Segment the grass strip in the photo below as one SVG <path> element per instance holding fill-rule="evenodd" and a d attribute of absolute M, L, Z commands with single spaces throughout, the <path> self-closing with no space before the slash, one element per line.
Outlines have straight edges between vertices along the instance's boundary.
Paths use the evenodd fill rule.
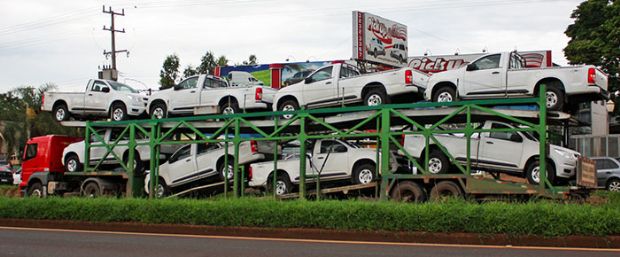
<path fill-rule="evenodd" d="M 551 236 L 584 235 L 602 236 L 607 235 L 620 235 L 620 207 L 616 204 L 595 205 L 546 202 L 513 203 L 493 202 L 481 204 L 455 200 L 438 203 L 408 204 L 390 202 L 348 201 L 279 201 L 253 198 L 208 200 L 178 199 L 157 200 L 100 198 L 96 199 L 76 198 L 50 198 L 44 199 L 22 198 L 0 198 L 0 218 L 68 220 L 100 222 L 136 222 L 150 224 L 180 224 L 282 228 L 314 228 L 373 231 L 464 232 L 489 234 L 500 233 L 515 235 L 534 235 Z"/>

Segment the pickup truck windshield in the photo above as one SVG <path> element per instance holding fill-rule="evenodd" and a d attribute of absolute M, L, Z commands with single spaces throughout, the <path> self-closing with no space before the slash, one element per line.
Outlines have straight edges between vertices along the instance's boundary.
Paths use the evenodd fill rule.
<path fill-rule="evenodd" d="M 116 91 L 122 92 L 139 93 L 139 91 L 134 89 L 133 88 L 129 86 L 118 82 L 112 81 L 108 81 L 108 82 L 112 88 Z"/>

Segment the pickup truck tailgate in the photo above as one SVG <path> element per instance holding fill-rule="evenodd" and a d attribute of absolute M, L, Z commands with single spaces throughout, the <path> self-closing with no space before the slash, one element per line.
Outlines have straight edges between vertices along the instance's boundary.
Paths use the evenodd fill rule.
<path fill-rule="evenodd" d="M 270 87 L 262 87 L 263 93 L 262 97 L 262 101 L 268 103 L 273 103 L 273 100 L 275 95 L 278 90 Z"/>

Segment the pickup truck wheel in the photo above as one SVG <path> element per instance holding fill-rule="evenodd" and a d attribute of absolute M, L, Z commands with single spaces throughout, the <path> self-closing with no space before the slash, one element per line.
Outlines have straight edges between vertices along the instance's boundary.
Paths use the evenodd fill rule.
<path fill-rule="evenodd" d="M 287 100 L 280 105 L 278 109 L 280 111 L 295 111 L 299 110 L 299 106 L 296 101 L 292 100 Z M 293 118 L 294 114 L 286 114 L 281 116 L 285 119 L 289 119 Z"/>
<path fill-rule="evenodd" d="M 55 106 L 53 111 L 56 121 L 60 122 L 69 120 L 70 116 L 70 114 L 66 105 L 62 104 L 57 104 L 59 105 Z"/>
<path fill-rule="evenodd" d="M 77 172 L 82 171 L 83 168 L 82 165 L 79 160 L 78 156 L 74 154 L 71 154 L 66 157 L 65 158 L 65 170 L 68 172 Z"/>
<path fill-rule="evenodd" d="M 436 91 L 433 97 L 433 101 L 436 102 L 452 102 L 457 101 L 456 93 L 454 89 L 452 87 L 444 86 L 443 86 Z"/>
<path fill-rule="evenodd" d="M 220 113 L 225 115 L 238 113 L 240 112 L 239 109 L 238 104 L 235 102 L 225 102 L 220 108 Z"/>
<path fill-rule="evenodd" d="M 433 174 L 440 174 L 445 173 L 447 172 L 450 165 L 447 157 L 439 150 L 432 150 L 429 155 L 428 171 Z"/>
<path fill-rule="evenodd" d="M 611 178 L 613 179 L 608 180 L 606 184 L 606 188 L 608 191 L 615 192 L 620 192 L 620 179 L 615 178 Z"/>
<path fill-rule="evenodd" d="M 112 121 L 121 121 L 126 119 L 127 117 L 127 113 L 125 105 L 121 103 L 116 103 L 112 105 L 110 112 L 110 117 Z"/>
<path fill-rule="evenodd" d="M 276 195 L 281 196 L 289 193 L 292 192 L 292 184 L 288 175 L 286 174 L 278 174 L 276 178 L 275 191 Z M 273 182 L 272 181 L 272 177 L 270 177 L 268 183 L 268 190 L 272 192 L 273 192 L 274 188 Z"/>
<path fill-rule="evenodd" d="M 364 100 L 366 106 L 376 106 L 387 103 L 387 99 L 386 94 L 383 90 L 379 89 L 372 89 L 365 95 Z"/>
<path fill-rule="evenodd" d="M 87 197 L 92 198 L 100 197 L 102 194 L 101 195 L 101 190 L 98 184 L 94 182 L 90 182 L 84 186 L 83 190 L 82 195 Z"/>
<path fill-rule="evenodd" d="M 426 193 L 423 188 L 416 183 L 411 181 L 405 181 L 398 183 L 392 191 L 391 198 L 396 201 L 403 202 L 413 202 L 417 203 L 426 201 L 427 197 Z"/>
<path fill-rule="evenodd" d="M 222 181 L 225 181 L 225 177 L 227 177 L 229 182 L 233 180 L 234 178 L 234 166 L 233 162 L 230 157 L 228 161 L 229 162 L 228 165 L 224 165 L 223 163 L 219 165 L 218 170 L 219 176 Z M 225 167 L 228 167 L 228 171 L 226 171 Z"/>
<path fill-rule="evenodd" d="M 368 163 L 357 166 L 353 173 L 353 183 L 356 184 L 367 184 L 371 182 L 375 179 L 375 174 L 376 166 L 373 164 Z"/>
<path fill-rule="evenodd" d="M 27 196 L 32 197 L 38 198 L 42 198 L 44 196 L 43 191 L 42 183 L 36 182 L 34 183 L 28 187 Z"/>
<path fill-rule="evenodd" d="M 546 95 L 546 107 L 550 110 L 558 111 L 562 111 L 563 110 L 564 100 L 564 93 L 560 89 L 556 87 L 551 86 L 547 88 Z"/>
<path fill-rule="evenodd" d="M 157 199 L 163 198 L 169 195 L 170 195 L 170 191 L 163 179 L 159 178 L 158 180 L 158 184 L 156 186 L 155 184 L 154 193 L 155 198 L 159 198 Z"/>
<path fill-rule="evenodd" d="M 538 185 L 540 182 L 540 168 L 539 161 L 537 160 L 531 163 L 528 167 L 526 173 L 527 179 L 530 184 Z M 555 171 L 551 165 L 547 162 L 547 166 L 546 171 L 548 180 L 553 184 L 555 179 Z"/>
<path fill-rule="evenodd" d="M 430 196 L 431 200 L 435 201 L 440 200 L 447 197 L 461 198 L 463 197 L 463 193 L 460 187 L 455 183 L 451 181 L 442 181 L 438 183 L 431 189 L 431 191 Z"/>
<path fill-rule="evenodd" d="M 167 117 L 167 109 L 165 104 L 161 103 L 156 103 L 151 106 L 150 112 L 149 112 L 152 118 L 158 119 L 162 119 Z"/>

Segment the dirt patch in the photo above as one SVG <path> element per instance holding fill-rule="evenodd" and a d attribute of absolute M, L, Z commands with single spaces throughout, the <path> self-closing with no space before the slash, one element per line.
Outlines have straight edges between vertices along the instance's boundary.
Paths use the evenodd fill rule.
<path fill-rule="evenodd" d="M 9 197 L 20 197 L 19 191 L 17 186 L 2 186 L 4 187 L 0 187 L 0 196 Z"/>
<path fill-rule="evenodd" d="M 600 237 L 590 236 L 543 237 L 539 236 L 515 236 L 503 234 L 448 233 L 406 232 L 364 231 L 348 231 L 321 229 L 283 228 L 226 227 L 168 224 L 114 223 L 101 223 L 70 221 L 42 220 L 10 219 L 0 219 L 0 226 L 86 230 L 112 231 L 154 233 L 201 235 L 280 238 L 330 240 L 348 240 L 378 242 L 396 242 L 419 243 L 487 245 L 538 246 L 600 248 L 620 248 L 620 236 L 604 236 Z"/>

